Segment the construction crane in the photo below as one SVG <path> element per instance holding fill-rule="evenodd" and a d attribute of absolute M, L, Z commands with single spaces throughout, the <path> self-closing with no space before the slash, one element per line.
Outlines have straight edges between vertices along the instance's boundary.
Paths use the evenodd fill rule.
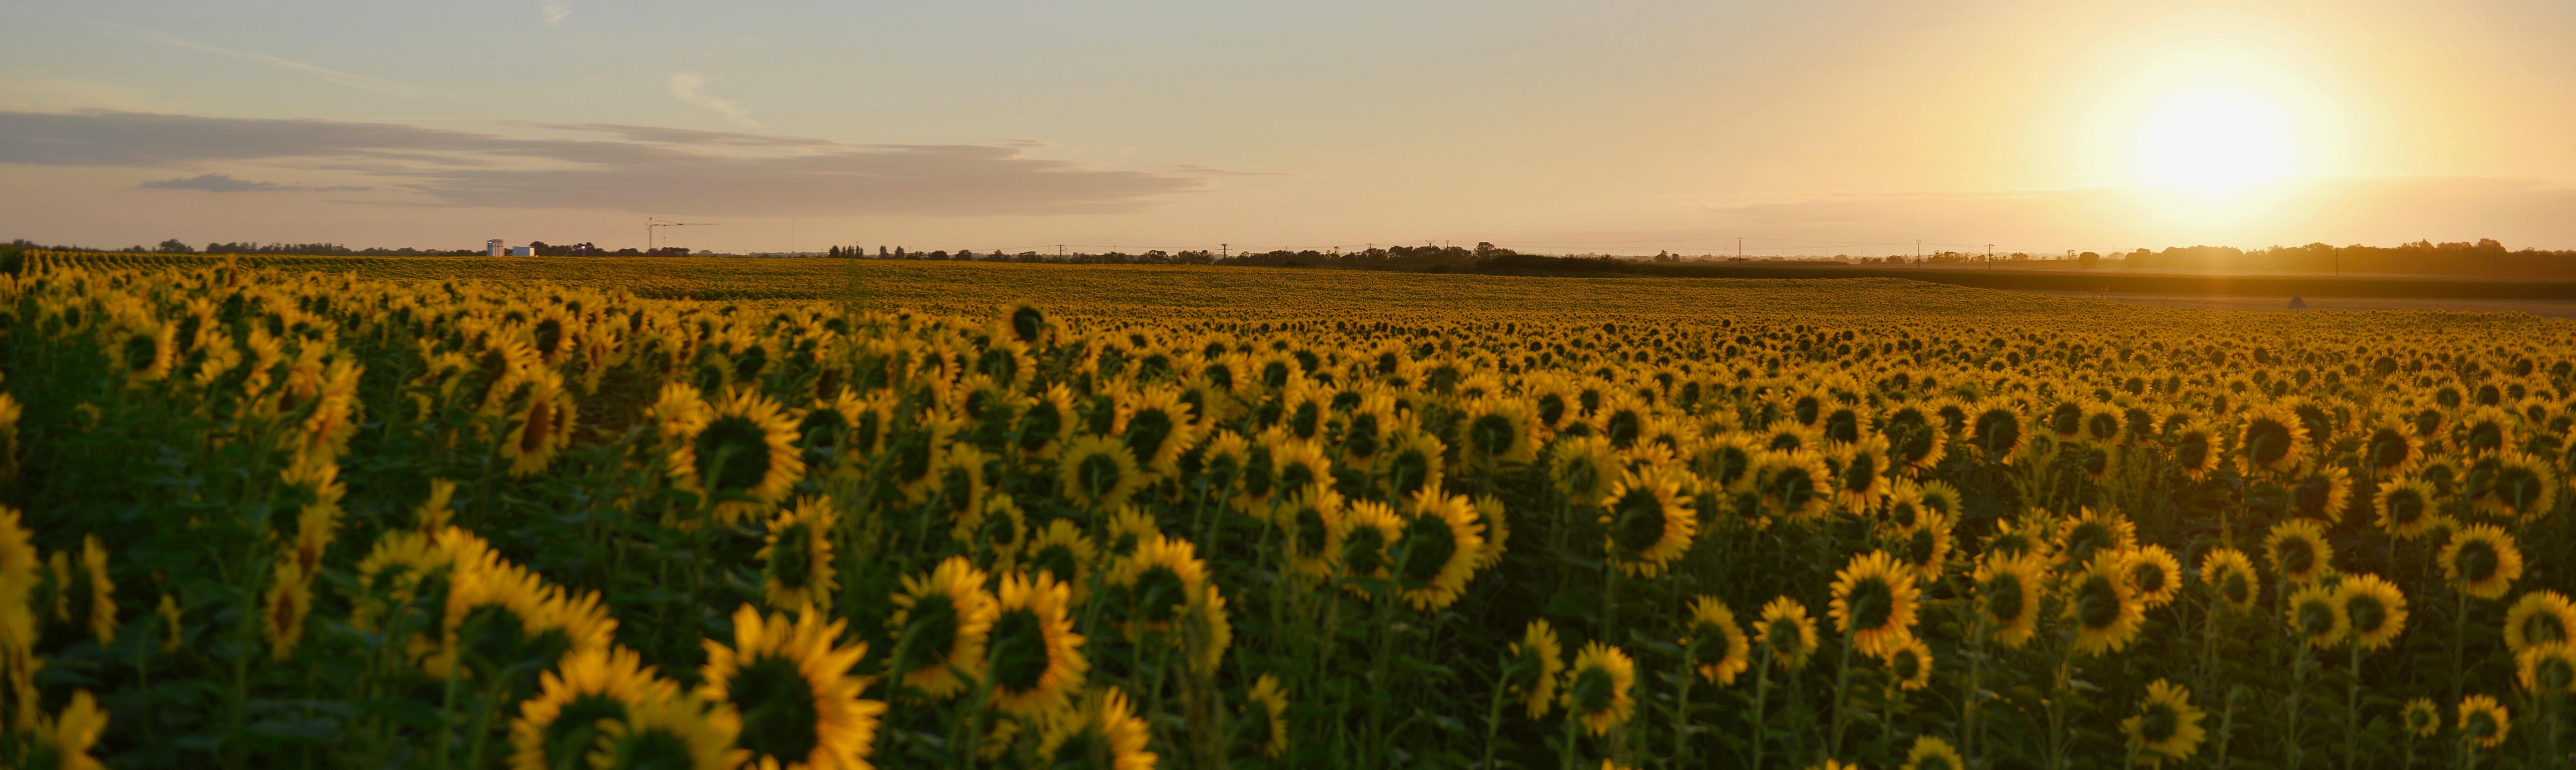
<path fill-rule="evenodd" d="M 664 227 L 697 226 L 713 226 L 721 223 L 689 223 L 673 222 L 653 217 L 648 217 L 647 233 L 648 241 L 646 253 L 650 254 L 653 250 L 654 229 Z"/>

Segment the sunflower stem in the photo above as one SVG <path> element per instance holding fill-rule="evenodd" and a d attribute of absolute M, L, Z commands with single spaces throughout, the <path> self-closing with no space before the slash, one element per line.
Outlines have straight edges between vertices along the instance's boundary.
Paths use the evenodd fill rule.
<path fill-rule="evenodd" d="M 1504 695 L 1515 671 L 1520 669 L 1516 660 L 1505 663 L 1501 675 L 1497 677 L 1490 699 L 1483 757 L 1479 765 L 1484 770 L 1494 770 L 1495 766 L 1494 756 Z"/>
<path fill-rule="evenodd" d="M 1857 634 L 1857 623 L 1853 628 L 1845 631 L 1844 643 L 1838 659 L 1828 756 L 1840 756 L 1847 723 L 1847 691 L 1850 669 L 1850 661 Z"/>
<path fill-rule="evenodd" d="M 1764 643 L 1757 678 L 1752 720 L 1752 768 L 1762 768 L 1767 739 L 1767 733 L 1764 722 L 1770 683 L 1769 675 L 1773 652 L 1772 645 Z"/>
<path fill-rule="evenodd" d="M 2364 722 L 2358 709 L 2361 680 L 2360 664 L 2362 656 L 2360 642 L 2356 639 L 2350 645 L 2350 668 L 2352 679 L 2348 684 L 2345 741 L 2345 770 L 2351 770 L 2358 765 L 2358 738 Z"/>

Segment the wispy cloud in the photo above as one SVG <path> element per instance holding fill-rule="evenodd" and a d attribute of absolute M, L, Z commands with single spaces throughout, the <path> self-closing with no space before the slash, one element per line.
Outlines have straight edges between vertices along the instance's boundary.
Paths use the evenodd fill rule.
<path fill-rule="evenodd" d="M 335 186 L 317 187 L 238 179 L 222 173 L 208 173 L 193 177 L 143 182 L 138 187 L 153 189 L 195 190 L 218 193 L 308 191 L 342 192 L 365 191 L 373 188 L 366 186 Z"/>
<path fill-rule="evenodd" d="M 188 40 L 160 30 L 125 26 L 131 33 L 150 41 L 277 67 L 333 84 L 399 97 L 419 99 L 462 99 L 456 95 L 448 92 L 377 77 L 351 73 L 263 53 L 232 49 Z"/>
<path fill-rule="evenodd" d="M 541 11 L 546 24 L 550 26 L 558 26 L 572 14 L 568 5 L 560 0 L 544 0 L 541 5 Z"/>
<path fill-rule="evenodd" d="M 1209 174 L 1120 170 L 1027 156 L 1022 148 L 989 145 L 857 144 L 807 138 L 606 125 L 551 126 L 612 139 L 521 138 L 412 125 L 311 120 L 249 119 L 102 111 L 47 113 L 0 111 L 0 163 L 60 167 L 172 168 L 198 175 L 149 183 L 150 188 L 264 193 L 305 187 L 232 178 L 239 165 L 380 179 L 384 189 L 412 192 L 415 205 L 688 213 L 719 216 L 957 216 L 1130 213 L 1148 209 L 1165 196 L 1207 188 Z"/>
<path fill-rule="evenodd" d="M 703 92 L 707 80 L 699 74 L 685 73 L 675 73 L 668 81 L 669 90 L 674 97 L 685 103 L 715 112 L 741 125 L 748 127 L 758 127 L 758 122 L 750 117 L 735 101 L 711 96 Z"/>

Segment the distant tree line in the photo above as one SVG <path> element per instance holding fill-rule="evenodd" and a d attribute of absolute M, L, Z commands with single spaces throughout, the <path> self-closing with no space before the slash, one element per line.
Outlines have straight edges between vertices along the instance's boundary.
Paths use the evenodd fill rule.
<path fill-rule="evenodd" d="M 1971 266 L 1986 262 L 2020 262 L 2073 259 L 2085 267 L 2107 266 L 2133 270 L 2238 273 L 2371 273 L 2489 278 L 2532 277 L 2576 277 L 2576 250 L 2509 249 L 2492 238 L 2471 242 L 2415 242 L 2386 247 L 2316 243 L 2249 250 L 2224 246 L 2198 246 L 2075 255 L 1941 251 L 1913 256 L 1802 258 L 1796 265 L 1915 264 Z M 1650 257 L 1529 255 L 1483 241 L 1473 246 L 1398 246 L 1352 250 L 1282 250 L 1221 253 L 1210 250 L 1045 253 L 1037 251 L 916 250 L 900 246 L 831 246 L 823 255 L 833 258 L 1095 264 L 1189 264 L 1427 272 L 1634 272 L 1638 265 L 1676 263 L 1721 264 L 1757 261 L 1711 255 L 1688 256 L 1662 252 Z M 176 239 L 113 250 L 41 244 L 19 238 L 6 244 L 9 248 L 152 253 L 474 256 L 486 253 L 481 249 L 350 248 L 337 243 L 216 242 L 199 249 Z M 588 242 L 556 244 L 536 240 L 528 245 L 538 256 L 686 256 L 694 253 L 686 247 L 604 249 Z"/>
<path fill-rule="evenodd" d="M 2576 275 L 2576 250 L 2508 249 L 2495 239 L 2480 239 L 2475 242 L 2433 242 L 2425 240 L 2388 247 L 2356 245 L 2337 247 L 2318 242 L 2300 246 L 2277 246 L 2249 251 L 2223 246 L 2170 247 L 2156 253 L 2141 248 L 2126 255 L 2124 266 L 2130 269 L 2237 272 L 2321 272 L 2450 275 L 2466 277 L 2523 277 Z"/>

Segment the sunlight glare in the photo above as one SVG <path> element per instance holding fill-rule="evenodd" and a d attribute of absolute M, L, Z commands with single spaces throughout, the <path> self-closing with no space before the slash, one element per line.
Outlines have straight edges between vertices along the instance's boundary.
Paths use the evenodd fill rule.
<path fill-rule="evenodd" d="M 2165 183 L 2204 187 L 2228 187 L 2289 172 L 2290 138 L 2282 111 L 2271 102 L 2240 88 L 2205 86 L 2170 93 L 2141 132 L 2140 163 L 2151 178 Z"/>

